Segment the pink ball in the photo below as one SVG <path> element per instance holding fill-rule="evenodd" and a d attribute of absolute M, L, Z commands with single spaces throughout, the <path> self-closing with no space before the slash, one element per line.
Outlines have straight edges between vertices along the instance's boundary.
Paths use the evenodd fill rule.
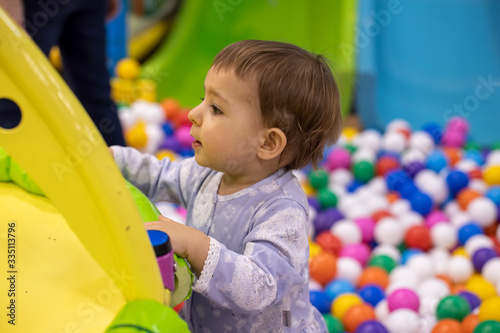
<path fill-rule="evenodd" d="M 340 168 L 349 169 L 351 164 L 351 157 L 349 151 L 343 148 L 335 148 L 335 149 L 331 151 L 327 158 L 327 162 L 326 166 L 329 171 L 332 171 L 338 168 Z"/>
<path fill-rule="evenodd" d="M 374 232 L 375 221 L 372 218 L 368 217 L 362 217 L 354 220 L 355 223 L 357 224 L 361 231 L 362 235 L 362 240 L 367 243 L 371 242 L 373 240 Z"/>
<path fill-rule="evenodd" d="M 363 267 L 366 264 L 370 256 L 370 249 L 366 244 L 362 243 L 356 243 L 352 244 L 347 244 L 343 246 L 339 254 L 340 257 L 349 257 L 354 259 L 360 263 Z"/>
<path fill-rule="evenodd" d="M 434 210 L 426 216 L 425 224 L 426 226 L 429 230 L 436 224 L 442 222 L 448 223 L 449 219 L 445 213 L 439 210 Z"/>
<path fill-rule="evenodd" d="M 186 218 L 187 212 L 187 210 L 183 207 L 179 206 L 176 211 L 177 211 L 178 215 L 179 214 L 184 218 Z"/>
<path fill-rule="evenodd" d="M 449 129 L 453 131 L 458 131 L 459 133 L 466 134 L 469 132 L 469 125 L 467 121 L 464 118 L 460 117 L 452 117 L 454 118 L 450 119 L 447 125 L 447 129 Z"/>
<path fill-rule="evenodd" d="M 393 291 L 389 296 L 387 300 L 388 304 L 389 311 L 393 311 L 402 308 L 409 309 L 419 314 L 419 310 L 420 302 L 418 296 L 415 292 L 409 289 L 402 288 Z"/>
<path fill-rule="evenodd" d="M 461 147 L 465 144 L 466 138 L 466 134 L 455 130 L 447 129 L 443 134 L 442 138 L 442 142 L 444 146 L 457 148 Z"/>
<path fill-rule="evenodd" d="M 190 126 L 182 126 L 175 131 L 174 135 L 177 140 L 183 148 L 189 148 L 194 140 L 194 139 L 190 134 Z"/>

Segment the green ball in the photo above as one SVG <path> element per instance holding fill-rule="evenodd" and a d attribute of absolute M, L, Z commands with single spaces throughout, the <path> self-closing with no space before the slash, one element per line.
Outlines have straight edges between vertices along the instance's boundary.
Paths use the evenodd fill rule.
<path fill-rule="evenodd" d="M 343 147 L 352 155 L 357 149 L 357 147 L 355 145 L 351 144 L 347 144 Z"/>
<path fill-rule="evenodd" d="M 339 333 L 344 332 L 344 327 L 342 323 L 339 319 L 335 317 L 330 314 L 323 314 L 323 317 L 326 323 L 327 328 L 329 333 Z"/>
<path fill-rule="evenodd" d="M 406 244 L 403 242 L 401 242 L 401 243 L 396 246 L 396 247 L 399 251 L 401 254 L 405 251 L 407 250 Z"/>
<path fill-rule="evenodd" d="M 338 201 L 337 197 L 334 193 L 327 189 L 323 189 L 319 191 L 318 196 L 317 198 L 319 202 L 322 209 L 324 209 L 332 207 L 336 207 Z"/>
<path fill-rule="evenodd" d="M 495 333 L 500 332 L 500 322 L 499 322 L 495 320 L 487 320 L 478 324 L 474 330 L 473 333 Z"/>
<path fill-rule="evenodd" d="M 388 273 L 390 273 L 397 265 L 395 261 L 390 257 L 386 255 L 378 255 L 371 258 L 368 263 L 368 266 L 375 266 L 379 267 L 383 269 Z"/>
<path fill-rule="evenodd" d="M 373 178 L 375 171 L 375 169 L 373 163 L 366 161 L 359 161 L 353 165 L 353 172 L 355 179 L 363 183 L 366 183 Z"/>
<path fill-rule="evenodd" d="M 466 151 L 473 150 L 477 151 L 481 151 L 481 146 L 476 142 L 468 142 L 465 146 L 464 148 Z"/>
<path fill-rule="evenodd" d="M 436 313 L 438 320 L 449 318 L 454 319 L 460 321 L 470 313 L 470 306 L 468 302 L 463 298 L 459 296 L 455 295 L 449 295 L 451 296 L 444 297 L 439 303 L 437 307 Z"/>
<path fill-rule="evenodd" d="M 324 170 L 323 169 L 319 169 L 310 173 L 309 178 L 309 182 L 312 187 L 318 190 L 320 190 L 327 187 L 328 183 L 329 177 L 328 173 Z"/>
<path fill-rule="evenodd" d="M 500 142 L 496 142 L 492 144 L 490 148 L 492 149 L 490 150 L 495 150 L 500 149 Z"/>

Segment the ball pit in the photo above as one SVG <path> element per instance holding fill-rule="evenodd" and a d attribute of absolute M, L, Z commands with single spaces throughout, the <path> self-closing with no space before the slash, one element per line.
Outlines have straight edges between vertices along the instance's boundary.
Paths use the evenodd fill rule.
<path fill-rule="evenodd" d="M 317 231 L 311 235 L 311 244 L 320 244 L 319 253 L 329 252 L 335 260 L 335 272 L 329 281 L 321 280 L 320 285 L 323 296 L 330 300 L 330 314 L 324 313 L 326 306 L 321 305 L 330 332 L 432 332 L 436 333 L 455 332 L 471 333 L 500 332 L 500 233 L 499 222 L 500 192 L 500 146 L 482 147 L 470 140 L 473 136 L 466 120 L 452 117 L 445 127 L 430 123 L 414 130 L 407 122 L 398 120 L 389 124 L 383 134 L 374 130 L 356 131 L 351 128 L 342 134 L 338 144 L 329 150 L 319 171 L 306 173 L 304 184 L 309 201 L 313 210 L 311 222 Z M 309 278 L 315 280 L 313 271 Z M 323 268 L 331 273 L 332 269 Z"/>

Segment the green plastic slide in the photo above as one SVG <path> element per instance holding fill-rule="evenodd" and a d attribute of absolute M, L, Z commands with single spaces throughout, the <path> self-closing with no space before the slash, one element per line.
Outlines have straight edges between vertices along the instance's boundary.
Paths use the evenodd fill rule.
<path fill-rule="evenodd" d="M 344 117 L 350 110 L 354 85 L 355 63 L 355 52 L 346 52 L 354 42 L 357 0 L 317 0 L 313 1 L 295 0 L 280 1 L 276 0 L 224 0 L 204 1 L 184 0 L 171 32 L 155 54 L 144 64 L 141 75 L 157 82 L 159 99 L 174 97 L 185 107 L 193 107 L 199 103 L 199 98 L 204 96 L 203 83 L 207 72 L 216 54 L 227 45 L 240 40 L 251 39 L 273 40 L 293 43 L 310 51 L 326 55 L 331 61 L 341 90 L 342 112 Z"/>

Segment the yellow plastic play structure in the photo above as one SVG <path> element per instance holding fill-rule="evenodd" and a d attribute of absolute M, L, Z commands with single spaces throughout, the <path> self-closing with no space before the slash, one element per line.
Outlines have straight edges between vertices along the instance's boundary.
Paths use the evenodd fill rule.
<path fill-rule="evenodd" d="M 89 117 L 68 87 L 27 34 L 15 24 L 0 7 L 0 98 L 10 99 L 20 107 L 22 117 L 18 126 L 11 129 L 0 128 L 0 145 L 34 180 L 47 197 L 32 194 L 11 183 L 0 183 L 0 268 L 2 275 L 0 282 L 0 302 L 2 310 L 0 332 L 103 332 L 126 304 L 135 300 L 145 300 L 168 305 L 170 294 L 164 290 L 154 253 L 135 204 L 102 138 Z"/>

